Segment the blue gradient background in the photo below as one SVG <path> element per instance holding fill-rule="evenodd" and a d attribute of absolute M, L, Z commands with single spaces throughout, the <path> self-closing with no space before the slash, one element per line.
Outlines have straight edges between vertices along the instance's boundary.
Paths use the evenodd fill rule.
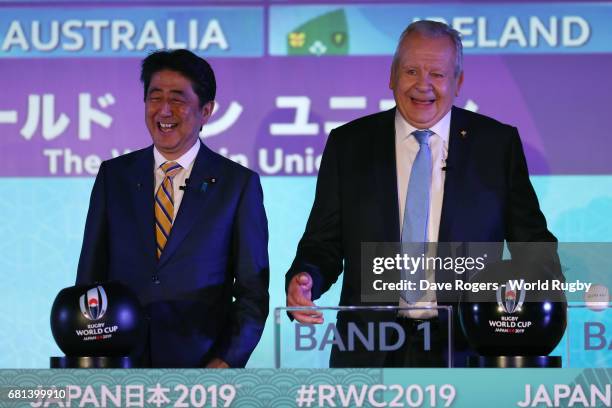
<path fill-rule="evenodd" d="M 0 284 L 2 288 L 0 299 L 0 326 L 4 329 L 0 339 L 0 368 L 47 368 L 49 355 L 62 355 L 52 339 L 49 323 L 49 309 L 59 289 L 73 285 L 93 178 L 0 178 L 0 211 L 5 217 L 0 226 L 0 235 L 6 238 L 0 242 Z M 612 228 L 612 176 L 537 176 L 532 179 L 551 230 L 562 241 L 609 241 Z M 269 246 L 271 265 L 271 310 L 284 305 L 284 274 L 293 259 L 297 243 L 303 231 L 312 203 L 316 181 L 315 177 L 263 177 L 262 181 L 265 204 L 269 220 L 270 239 Z M 248 367 L 272 367 L 274 363 L 274 327 L 271 313 L 262 339 L 249 363 Z M 587 352 L 575 363 L 581 366 L 612 366 L 611 352 Z M 317 303 L 321 305 L 337 305 L 340 285 L 340 281 Z M 570 324 L 579 335 L 581 327 Z M 564 353 L 564 342 L 557 353 Z M 585 314 L 594 313 L 583 310 Z"/>

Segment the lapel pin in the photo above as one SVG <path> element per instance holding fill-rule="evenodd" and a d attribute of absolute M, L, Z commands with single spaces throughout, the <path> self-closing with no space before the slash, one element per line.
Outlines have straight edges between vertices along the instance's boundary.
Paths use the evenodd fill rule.
<path fill-rule="evenodd" d="M 465 139 L 467 136 L 467 131 L 464 130 L 460 131 L 460 133 L 461 137 Z"/>
<path fill-rule="evenodd" d="M 216 179 L 215 177 L 208 177 L 210 178 L 206 178 L 204 182 L 202 184 L 200 190 L 202 192 L 206 192 L 207 189 L 209 184 L 215 184 L 217 180 Z"/>

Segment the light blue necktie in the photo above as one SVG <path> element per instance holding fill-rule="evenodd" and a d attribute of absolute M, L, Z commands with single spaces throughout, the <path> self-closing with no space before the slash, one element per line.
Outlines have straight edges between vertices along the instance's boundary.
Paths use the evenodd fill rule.
<path fill-rule="evenodd" d="M 412 257 L 421 257 L 425 250 L 425 242 L 427 242 L 427 233 L 430 202 L 430 191 L 432 175 L 432 160 L 429 140 L 433 132 L 428 129 L 412 131 L 420 147 L 412 166 L 406 199 L 401 240 L 402 244 L 406 243 L 410 245 L 402 245 L 402 251 Z M 402 278 L 416 283 L 416 290 L 402 292 L 402 297 L 409 303 L 414 303 L 421 298 L 422 292 L 419 288 L 419 280 L 425 279 L 424 268 L 419 268 L 412 275 L 404 269 Z"/>

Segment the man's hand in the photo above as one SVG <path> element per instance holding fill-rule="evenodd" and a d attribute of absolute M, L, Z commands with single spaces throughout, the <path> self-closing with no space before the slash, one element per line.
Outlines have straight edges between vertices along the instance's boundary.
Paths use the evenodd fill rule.
<path fill-rule="evenodd" d="M 223 360 L 219 358 L 213 358 L 206 366 L 206 368 L 230 368 L 230 366 Z"/>
<path fill-rule="evenodd" d="M 307 272 L 301 272 L 293 277 L 288 285 L 287 296 L 287 307 L 301 307 L 316 306 L 311 300 L 312 296 L 311 291 L 313 283 L 312 278 Z M 319 324 L 323 323 L 323 317 L 321 313 L 316 311 L 289 311 L 298 322 L 306 324 Z"/>

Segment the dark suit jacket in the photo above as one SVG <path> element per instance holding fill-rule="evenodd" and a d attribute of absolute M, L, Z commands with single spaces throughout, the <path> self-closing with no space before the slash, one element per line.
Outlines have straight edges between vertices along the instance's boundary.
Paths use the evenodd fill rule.
<path fill-rule="evenodd" d="M 312 299 L 318 299 L 335 281 L 344 269 L 344 275 L 340 305 L 369 305 L 361 301 L 361 283 L 360 246 L 362 242 L 400 242 L 394 125 L 395 109 L 354 120 L 332 131 L 326 145 L 319 172 L 314 204 L 294 261 L 286 276 L 287 284 L 294 275 L 302 271 L 309 272 L 313 279 Z M 438 242 L 450 242 L 557 241 L 547 229 L 545 219 L 539 208 L 538 200 L 529 179 L 527 166 L 517 129 L 482 115 L 454 107 L 452 111 L 443 202 Z M 356 361 L 349 365 L 376 365 L 371 361 Z M 461 337 L 460 330 L 455 330 L 456 338 Z M 498 256 L 503 252 L 500 245 Z"/>
<path fill-rule="evenodd" d="M 154 224 L 154 159 L 152 146 L 102 163 L 93 188 L 77 275 L 77 284 L 111 280 L 121 281 L 136 292 L 146 311 L 149 329 L 148 344 L 144 353 L 153 367 L 195 367 L 205 365 L 211 358 L 220 357 L 232 367 L 243 367 L 259 340 L 268 314 L 269 300 L 268 290 L 269 266 L 267 249 L 268 233 L 261 186 L 257 174 L 213 152 L 202 144 L 194 163 L 188 184 L 168 241 L 160 259 L 156 260 Z"/>

